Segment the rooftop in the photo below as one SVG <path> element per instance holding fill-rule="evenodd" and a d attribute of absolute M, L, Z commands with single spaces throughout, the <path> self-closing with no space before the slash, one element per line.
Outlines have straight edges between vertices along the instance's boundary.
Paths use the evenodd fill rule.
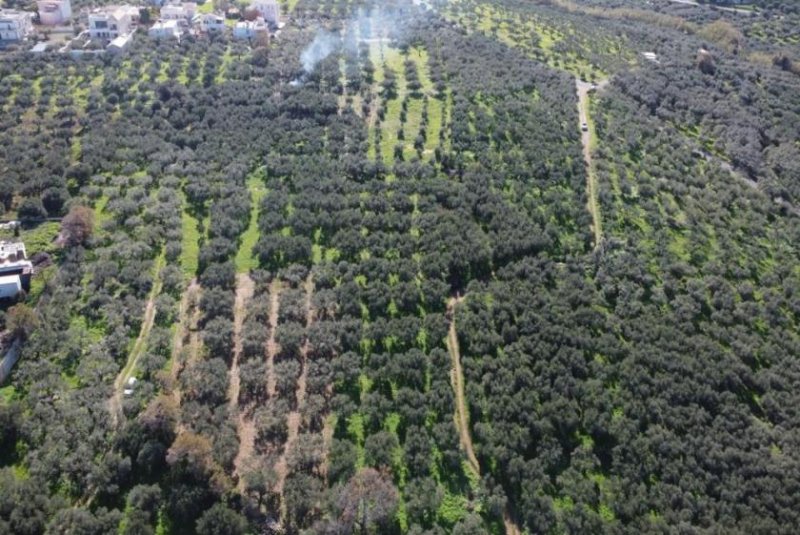
<path fill-rule="evenodd" d="M 32 17 L 32 13 L 24 11 L 8 9 L 4 8 L 0 8 L 0 19 L 5 20 L 19 20 L 28 17 Z"/>
<path fill-rule="evenodd" d="M 108 46 L 111 47 L 115 47 L 124 48 L 133 37 L 133 33 L 129 33 L 127 34 L 121 35 L 111 41 Z"/>
<path fill-rule="evenodd" d="M 24 243 L 20 242 L 14 242 L 0 241 L 0 263 L 7 262 L 14 262 L 26 259 L 26 251 Z"/>
<path fill-rule="evenodd" d="M 176 20 L 167 20 L 165 21 L 159 21 L 154 24 L 150 29 L 179 29 L 179 22 Z"/>
<path fill-rule="evenodd" d="M 134 17 L 139 17 L 139 10 L 137 7 L 129 5 L 111 5 L 92 9 L 89 15 L 99 16 L 97 15 L 111 16 L 118 20 L 127 16 Z"/>
<path fill-rule="evenodd" d="M 19 275 L 6 275 L 4 276 L 0 276 L 0 286 L 10 284 L 20 285 L 20 279 Z"/>

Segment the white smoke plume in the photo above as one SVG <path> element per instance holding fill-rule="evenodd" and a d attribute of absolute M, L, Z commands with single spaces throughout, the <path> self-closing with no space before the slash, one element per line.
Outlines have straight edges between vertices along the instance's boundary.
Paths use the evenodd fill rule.
<path fill-rule="evenodd" d="M 403 17 L 399 17 L 397 12 L 379 7 L 366 10 L 360 7 L 354 16 L 344 24 L 343 32 L 319 29 L 314 39 L 302 52 L 300 58 L 304 71 L 304 77 L 311 73 L 319 63 L 342 46 L 351 47 L 358 42 L 367 42 L 375 40 L 387 40 L 388 29 L 391 28 L 392 35 L 396 38 L 402 31 Z M 355 36 L 355 44 L 350 40 Z"/>
<path fill-rule="evenodd" d="M 326 31 L 318 31 L 313 41 L 305 48 L 301 54 L 301 62 L 306 73 L 312 72 L 318 63 L 323 60 L 335 50 L 340 43 L 340 39 L 338 35 L 334 33 Z"/>

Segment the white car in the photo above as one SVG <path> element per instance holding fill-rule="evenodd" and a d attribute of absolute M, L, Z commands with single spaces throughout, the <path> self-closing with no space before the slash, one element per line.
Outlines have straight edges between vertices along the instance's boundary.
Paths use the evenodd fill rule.
<path fill-rule="evenodd" d="M 581 125 L 581 130 L 585 132 L 589 131 L 588 130 L 588 125 L 586 122 L 582 122 Z"/>

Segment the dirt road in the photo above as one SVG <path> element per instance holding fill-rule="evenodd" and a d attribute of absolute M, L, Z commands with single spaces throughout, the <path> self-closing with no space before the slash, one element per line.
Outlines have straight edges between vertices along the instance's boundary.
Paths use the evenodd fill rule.
<path fill-rule="evenodd" d="M 578 97 L 579 119 L 579 128 L 581 128 L 581 138 L 584 159 L 587 171 L 587 207 L 592 218 L 592 231 L 594 238 L 594 248 L 598 247 L 602 240 L 602 220 L 599 206 L 597 181 L 592 161 L 591 149 L 594 132 L 589 120 L 589 94 L 592 90 L 593 84 L 582 81 L 576 77 L 576 89 Z M 608 84 L 606 80 L 595 85 L 598 90 Z"/>
<path fill-rule="evenodd" d="M 124 417 L 122 403 L 125 387 L 144 351 L 145 346 L 154 322 L 156 311 L 155 301 L 161 290 L 162 284 L 160 272 L 164 262 L 164 252 L 155 261 L 154 270 L 154 282 L 146 303 L 139 334 L 129 355 L 126 364 L 119 373 L 113 385 L 113 392 L 109 402 L 109 409 L 112 421 L 112 428 L 116 429 L 119 424 Z"/>
<path fill-rule="evenodd" d="M 282 496 L 284 483 L 288 474 L 288 459 L 299 435 L 301 419 L 300 409 L 305 401 L 307 374 L 307 357 L 311 346 L 307 338 L 300 352 L 301 360 L 301 372 L 298 378 L 295 392 L 296 398 L 296 408 L 288 414 L 287 419 L 288 433 L 283 453 L 276 464 L 275 469 L 278 479 L 276 486 L 276 492 Z M 309 274 L 304 285 L 305 293 L 306 328 L 310 327 L 314 320 L 314 313 L 312 305 L 312 296 L 314 291 L 313 274 Z M 285 526 L 286 512 L 285 503 L 282 498 L 281 516 Z"/>
<path fill-rule="evenodd" d="M 451 359 L 451 380 L 455 394 L 456 410 L 455 418 L 461 445 L 465 452 L 470 466 L 475 473 L 480 476 L 480 466 L 474 451 L 469 426 L 468 410 L 465 396 L 464 379 L 455 321 L 455 306 L 462 301 L 464 297 L 454 297 L 448 301 L 447 312 L 450 322 L 447 340 L 447 344 Z"/>
<path fill-rule="evenodd" d="M 457 334 L 455 317 L 457 305 L 463 301 L 465 296 L 457 296 L 450 299 L 447 304 L 447 316 L 450 322 L 447 339 L 447 344 L 451 359 L 452 366 L 451 371 L 451 381 L 454 389 L 456 410 L 455 421 L 459 433 L 460 443 L 466 454 L 469 466 L 479 478 L 481 474 L 480 466 L 475 454 L 469 424 L 469 415 L 465 392 L 465 383 Z M 503 521 L 507 535 L 521 535 L 522 531 L 514 520 L 508 505 L 503 512 Z"/>
<path fill-rule="evenodd" d="M 242 331 L 248 304 L 254 295 L 254 282 L 247 273 L 239 273 L 237 279 L 236 296 L 234 306 L 234 350 L 230 374 L 230 379 L 228 393 L 228 398 L 233 412 L 237 413 L 237 433 L 239 440 L 239 449 L 234 461 L 234 473 L 239 476 L 239 490 L 244 491 L 244 479 L 242 475 L 253 452 L 256 432 L 253 420 L 246 417 L 246 412 L 239 407 L 240 379 L 239 361 L 243 348 Z"/>

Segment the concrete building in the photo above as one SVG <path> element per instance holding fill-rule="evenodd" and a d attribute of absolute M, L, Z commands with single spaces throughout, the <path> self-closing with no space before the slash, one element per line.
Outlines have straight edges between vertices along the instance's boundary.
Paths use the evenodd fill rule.
<path fill-rule="evenodd" d="M 13 286 L 26 291 L 30 290 L 30 281 L 33 270 L 32 264 L 27 258 L 25 246 L 22 242 L 0 242 L 0 278 L 3 278 L 3 283 L 6 291 Z M 15 278 L 16 282 L 10 280 Z M 16 295 L 15 292 L 12 297 Z"/>
<path fill-rule="evenodd" d="M 0 300 L 13 299 L 22 291 L 20 277 L 15 275 L 9 276 L 0 276 Z"/>
<path fill-rule="evenodd" d="M 258 13 L 260 17 L 264 19 L 268 23 L 274 26 L 278 25 L 280 21 L 280 6 L 276 0 L 252 0 L 249 6 L 249 9 Z"/>
<path fill-rule="evenodd" d="M 53 26 L 65 25 L 71 17 L 72 13 L 70 0 L 39 0 L 37 4 L 40 22 L 42 25 Z"/>
<path fill-rule="evenodd" d="M 233 35 L 235 39 L 252 39 L 260 37 L 269 37 L 269 28 L 264 19 L 259 17 L 259 18 L 253 21 L 243 21 L 239 22 L 234 26 Z"/>
<path fill-rule="evenodd" d="M 133 38 L 133 33 L 127 33 L 129 34 L 122 35 L 112 40 L 106 48 L 109 53 L 116 54 L 123 52 L 129 45 Z"/>
<path fill-rule="evenodd" d="M 196 4 L 189 2 L 185 2 L 183 3 L 172 3 L 163 6 L 160 11 L 160 19 L 165 21 L 170 20 L 184 20 L 188 21 L 192 19 L 196 12 Z"/>
<path fill-rule="evenodd" d="M 139 15 L 139 11 L 137 7 L 126 5 L 121 6 L 112 6 L 96 9 L 89 13 L 88 18 L 88 30 L 89 34 L 92 39 L 99 39 L 112 40 L 122 35 L 125 35 L 135 30 L 135 26 L 138 21 Z"/>
<path fill-rule="evenodd" d="M 156 39 L 179 39 L 183 32 L 180 24 L 178 20 L 167 20 L 165 21 L 159 21 L 148 30 L 149 37 Z"/>
<path fill-rule="evenodd" d="M 205 14 L 201 14 L 196 17 L 196 24 L 202 32 L 210 33 L 217 32 L 221 32 L 225 30 L 225 19 L 223 15 L 212 13 Z"/>
<path fill-rule="evenodd" d="M 21 41 L 26 39 L 33 33 L 32 14 L 33 13 L 15 10 L 0 9 L 0 41 Z"/>

